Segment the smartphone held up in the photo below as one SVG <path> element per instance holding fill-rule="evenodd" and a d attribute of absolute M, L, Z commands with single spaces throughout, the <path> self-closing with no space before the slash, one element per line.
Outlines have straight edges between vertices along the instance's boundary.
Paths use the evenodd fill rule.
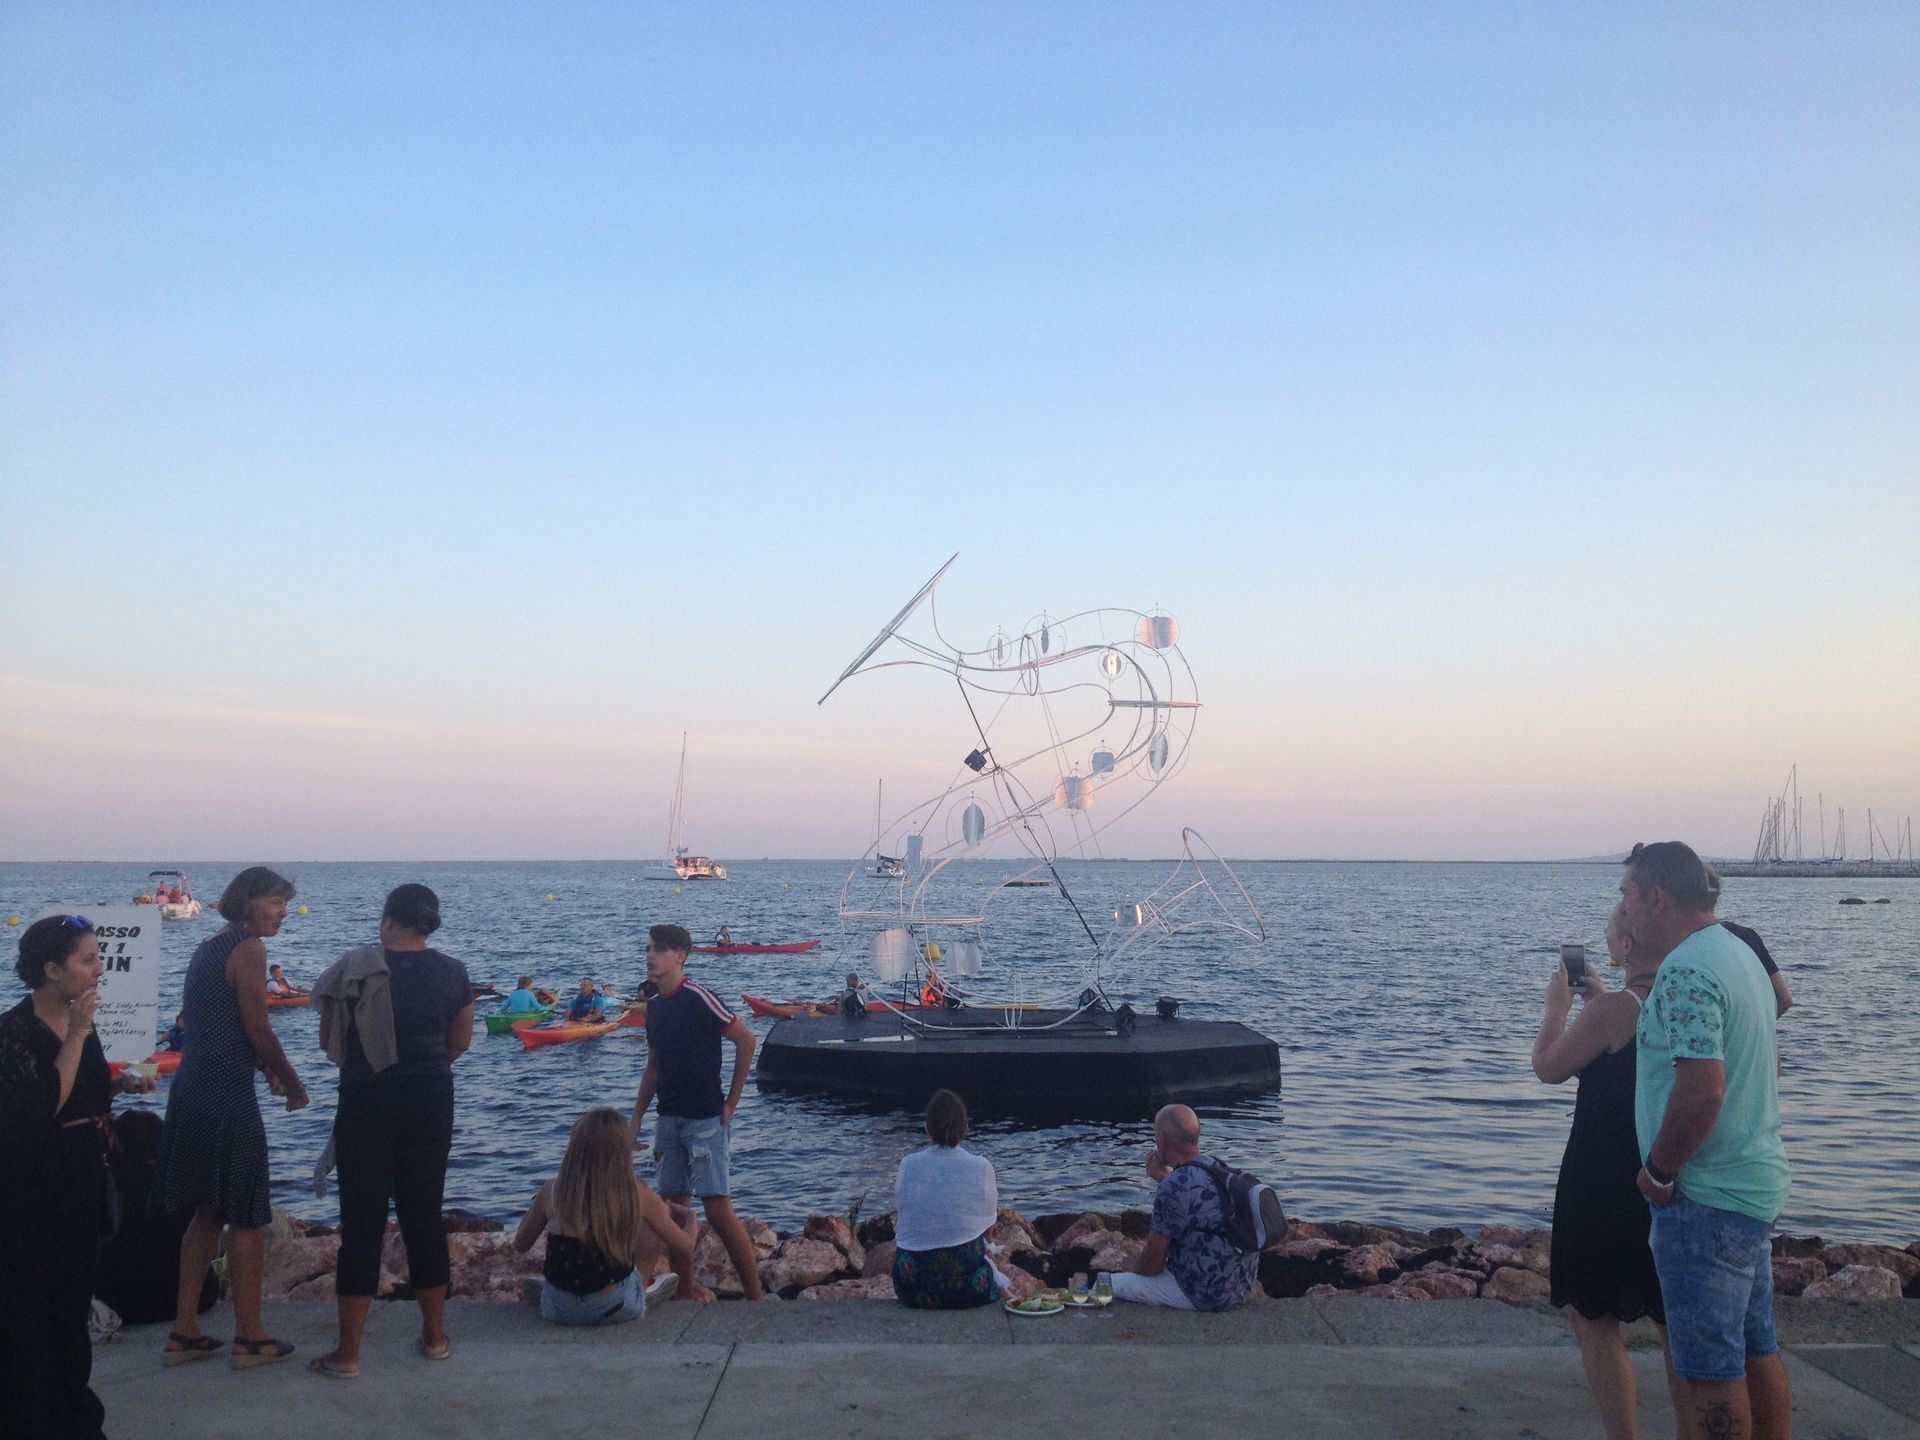
<path fill-rule="evenodd" d="M 1566 972 L 1569 985 L 1576 990 L 1579 990 L 1586 976 L 1585 947 L 1583 943 L 1563 943 L 1561 947 L 1561 960 Z"/>

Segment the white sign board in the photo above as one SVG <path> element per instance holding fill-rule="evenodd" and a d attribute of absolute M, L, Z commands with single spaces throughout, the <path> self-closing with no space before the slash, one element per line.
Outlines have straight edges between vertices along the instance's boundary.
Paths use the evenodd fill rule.
<path fill-rule="evenodd" d="M 103 965 L 94 1024 L 108 1061 L 144 1062 L 156 1045 L 162 957 L 161 935 L 162 919 L 155 906 L 119 905 L 115 906 L 76 906 L 45 912 L 51 915 L 83 914 L 95 924 Z"/>

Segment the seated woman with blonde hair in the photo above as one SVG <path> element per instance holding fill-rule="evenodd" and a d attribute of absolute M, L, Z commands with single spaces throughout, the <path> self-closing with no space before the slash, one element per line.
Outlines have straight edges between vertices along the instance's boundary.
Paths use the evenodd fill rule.
<path fill-rule="evenodd" d="M 562 1325 L 602 1325 L 634 1320 L 644 1313 L 647 1301 L 675 1298 L 710 1301 L 714 1295 L 692 1279 L 692 1254 L 697 1235 L 689 1213 L 676 1216 L 654 1191 L 635 1177 L 632 1132 L 626 1117 L 612 1108 L 595 1107 L 575 1121 L 558 1175 L 537 1192 L 512 1241 L 519 1252 L 528 1252 L 543 1232 L 549 1236 L 539 1303 L 543 1318 Z M 673 1271 L 647 1286 L 643 1276 L 664 1249 Z"/>

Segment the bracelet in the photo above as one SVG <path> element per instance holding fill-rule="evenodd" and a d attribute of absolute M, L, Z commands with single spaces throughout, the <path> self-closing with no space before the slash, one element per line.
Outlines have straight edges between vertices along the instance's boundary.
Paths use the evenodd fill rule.
<path fill-rule="evenodd" d="M 1677 1175 L 1664 1174 L 1649 1162 L 1642 1166 L 1648 1176 L 1658 1188 L 1671 1188 L 1676 1183 Z"/>

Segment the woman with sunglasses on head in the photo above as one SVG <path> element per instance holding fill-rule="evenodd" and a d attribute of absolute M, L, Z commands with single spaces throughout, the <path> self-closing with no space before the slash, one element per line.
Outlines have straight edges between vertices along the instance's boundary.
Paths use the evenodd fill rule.
<path fill-rule="evenodd" d="M 6 1159 L 0 1166 L 0 1396 L 0 1435 L 98 1440 L 105 1410 L 90 1388 L 91 1352 L 88 1321 L 98 1248 L 112 1229 L 106 1142 L 113 1090 L 151 1090 L 154 1082 L 131 1076 L 114 1081 L 93 1025 L 102 965 L 94 927 L 83 915 L 49 916 L 30 926 L 21 938 L 15 971 L 30 994 L 0 1017 L 0 1135 L 5 1135 Z"/>
<path fill-rule="evenodd" d="M 176 1322 L 164 1348 L 164 1363 L 174 1365 L 210 1357 L 223 1347 L 199 1326 L 198 1296 L 224 1227 L 231 1230 L 227 1255 L 236 1322 L 229 1363 L 237 1370 L 285 1359 L 295 1347 L 268 1335 L 261 1314 L 264 1229 L 271 1220 L 267 1143 L 255 1090 L 255 1073 L 265 1070 L 272 1093 L 285 1096 L 288 1111 L 305 1107 L 308 1095 L 273 1032 L 267 1005 L 265 940 L 279 933 L 295 886 L 273 870 L 257 865 L 244 870 L 229 884 L 217 907 L 229 925 L 194 951 L 183 986 L 186 1039 L 182 1062 L 171 1087 L 155 1184 L 156 1201 L 168 1215 L 192 1214 L 182 1241 Z"/>

